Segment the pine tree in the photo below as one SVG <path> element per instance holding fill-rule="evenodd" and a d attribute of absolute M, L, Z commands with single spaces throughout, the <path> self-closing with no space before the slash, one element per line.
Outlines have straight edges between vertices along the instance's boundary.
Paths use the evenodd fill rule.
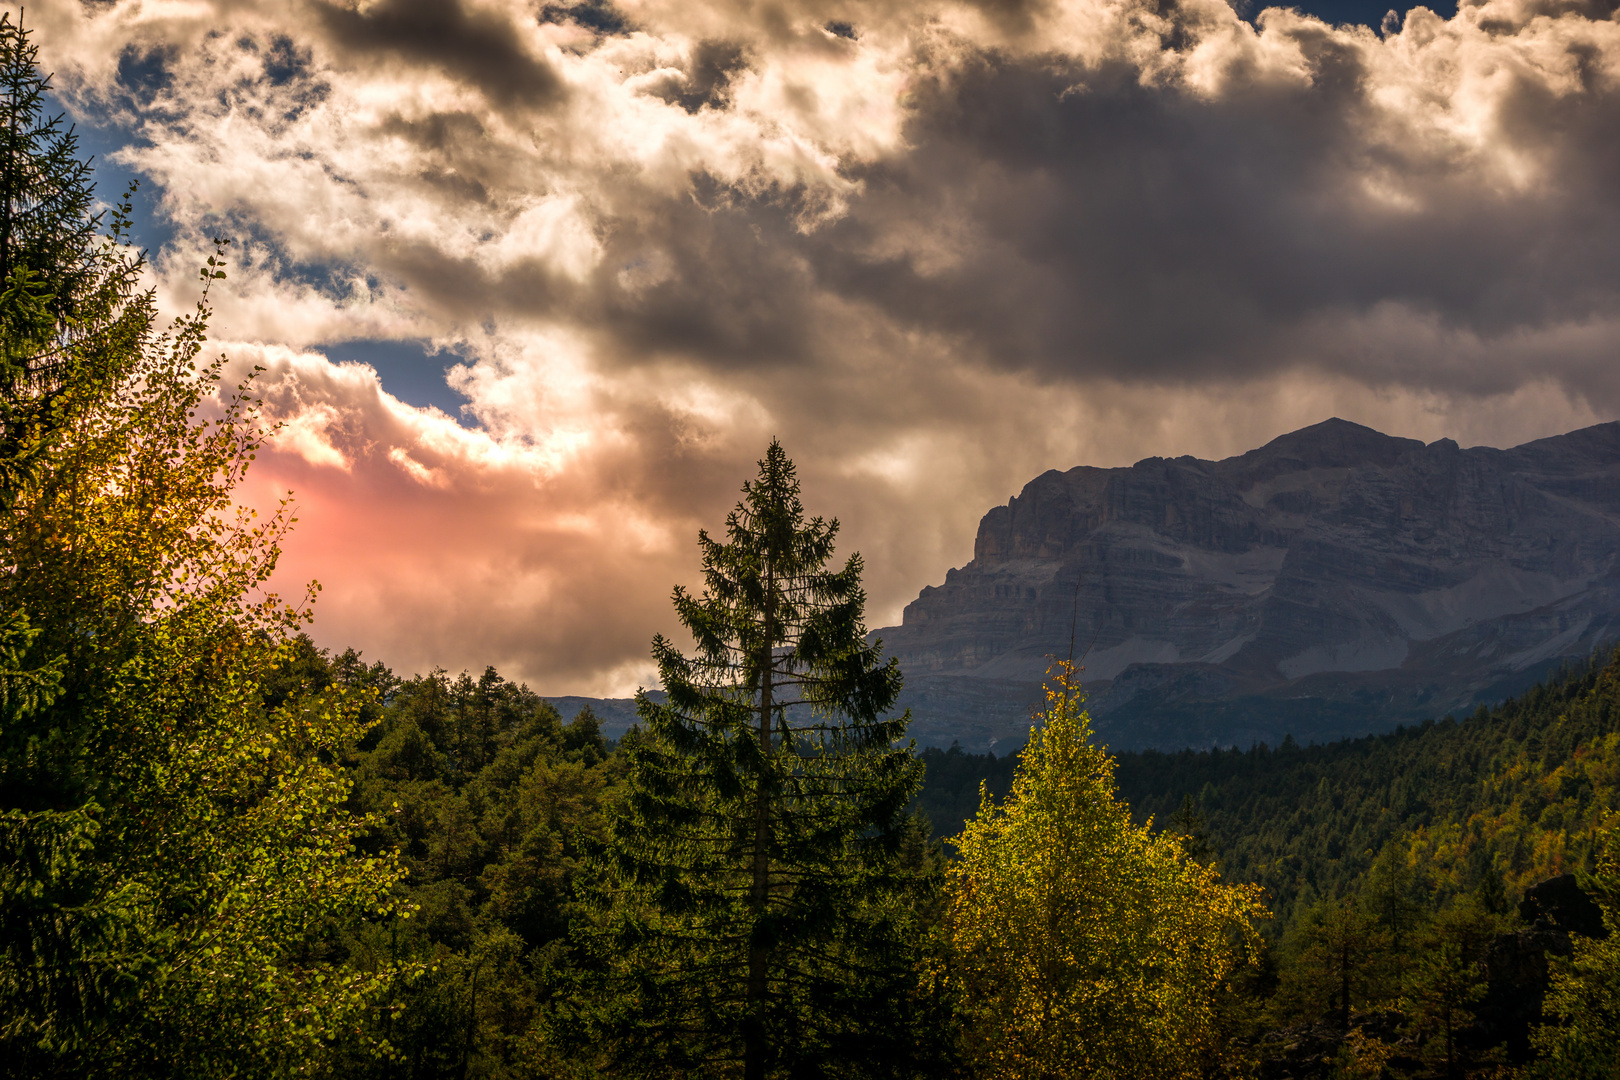
<path fill-rule="evenodd" d="M 1421 928 L 1427 915 L 1426 890 L 1419 868 L 1412 865 L 1406 844 L 1396 841 L 1385 845 L 1368 869 L 1363 890 L 1362 903 L 1389 938 L 1392 963 L 1399 969 L 1412 938 Z"/>
<path fill-rule="evenodd" d="M 49 81 L 37 68 L 37 46 L 10 13 L 0 13 L 0 509 L 9 508 L 19 487 L 58 433 L 118 381 L 132 360 L 130 345 L 148 324 L 148 304 L 131 302 L 143 261 L 125 250 L 130 204 L 127 196 L 108 223 L 95 212 L 90 162 L 79 159 L 76 137 L 60 116 L 43 113 Z"/>
<path fill-rule="evenodd" d="M 923 878 L 901 860 L 911 825 L 905 809 L 921 782 L 921 767 L 904 736 L 910 714 L 886 718 L 901 688 L 899 666 L 864 639 L 860 556 L 828 570 L 839 522 L 805 518 L 793 465 L 775 440 L 727 521 L 724 543 L 699 533 L 706 590 L 698 597 L 677 586 L 673 605 L 697 645 L 690 659 L 660 634 L 652 644 L 666 698 L 637 695 L 641 729 L 630 741 L 626 804 L 615 823 L 595 891 L 603 914 L 592 943 L 610 970 L 606 1025 L 620 1066 L 638 1075 L 869 1076 L 905 1074 L 915 1062 L 916 902 Z"/>
<path fill-rule="evenodd" d="M 1465 1050 L 1457 1036 L 1475 1020 L 1470 1008 L 1482 998 L 1487 988 L 1485 961 L 1494 937 L 1505 929 L 1504 921 L 1475 905 L 1464 903 L 1448 908 L 1432 920 L 1419 941 L 1402 980 L 1402 999 L 1406 1012 L 1416 1018 L 1418 1029 L 1438 1036 L 1438 1049 L 1443 1051 L 1447 1078 L 1461 1074 Z"/>
<path fill-rule="evenodd" d="M 1278 1020 L 1329 1016 L 1342 1031 L 1349 1029 L 1354 1008 L 1378 1004 L 1391 994 L 1390 938 L 1376 918 L 1351 901 L 1325 902 L 1307 912 L 1282 944 L 1292 958 L 1270 1007 Z"/>

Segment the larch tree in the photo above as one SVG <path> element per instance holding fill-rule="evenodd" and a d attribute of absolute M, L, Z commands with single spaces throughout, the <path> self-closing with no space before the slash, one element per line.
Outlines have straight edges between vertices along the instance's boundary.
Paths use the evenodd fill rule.
<path fill-rule="evenodd" d="M 1600 832 L 1598 866 L 1582 882 L 1599 901 L 1606 935 L 1596 939 L 1572 934 L 1573 956 L 1554 965 L 1546 1003 L 1547 1011 L 1556 1021 L 1539 1028 L 1531 1037 L 1540 1058 L 1525 1071 L 1532 1080 L 1620 1080 L 1620 1057 L 1615 1054 L 1620 1042 L 1620 827 L 1611 825 Z M 1603 676 L 1611 685 L 1615 677 L 1612 671 Z"/>
<path fill-rule="evenodd" d="M 775 440 L 727 521 L 724 542 L 699 534 L 706 590 L 698 597 L 677 586 L 674 607 L 697 645 L 690 658 L 660 634 L 652 644 L 665 696 L 638 695 L 639 728 L 628 741 L 627 794 L 593 887 L 599 914 L 591 940 L 608 973 L 603 1025 L 617 1067 L 631 1075 L 864 1077 L 907 1075 L 920 1066 L 917 902 L 926 877 L 904 855 L 915 826 L 906 809 L 921 781 L 921 766 L 904 736 L 910 715 L 889 716 L 902 683 L 898 665 L 865 640 L 860 555 L 829 570 L 839 523 L 805 516 L 793 465 Z"/>
<path fill-rule="evenodd" d="M 1216 871 L 1193 860 L 1182 837 L 1133 824 L 1128 806 L 1116 797 L 1112 758 L 1094 744 L 1071 667 L 1060 664 L 1004 804 L 997 806 L 981 788 L 981 809 L 956 842 L 961 856 L 950 868 L 953 968 L 966 1025 L 965 1054 L 974 1074 L 997 1078 L 1200 1077 L 1226 1055 L 1217 1030 L 1217 1007 L 1231 977 L 1258 945 L 1252 922 L 1265 914 L 1257 887 L 1222 884 Z"/>

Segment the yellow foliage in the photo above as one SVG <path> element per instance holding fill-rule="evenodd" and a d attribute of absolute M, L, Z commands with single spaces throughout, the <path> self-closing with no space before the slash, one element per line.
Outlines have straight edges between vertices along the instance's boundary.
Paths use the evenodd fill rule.
<path fill-rule="evenodd" d="M 1603 939 L 1575 936 L 1573 957 L 1555 964 L 1546 1003 L 1547 1011 L 1558 1020 L 1539 1029 L 1531 1036 L 1540 1058 L 1525 1074 L 1531 1080 L 1612 1080 L 1620 1074 L 1614 1048 L 1620 1044 L 1620 825 L 1610 822 L 1598 832 L 1600 851 L 1597 870 L 1587 882 L 1599 899 L 1608 933 Z"/>
<path fill-rule="evenodd" d="M 0 1054 L 18 1075 L 141 1075 L 181 1075 L 306 1074 L 323 1068 L 334 1040 L 349 1033 L 401 971 L 394 964 L 346 965 L 330 942 L 334 929 L 408 913 L 391 894 L 404 872 L 394 851 L 366 856 L 354 844 L 375 821 L 352 814 L 343 756 L 364 734 L 361 697 L 338 688 L 297 693 L 276 709 L 266 707 L 266 686 L 307 612 L 265 591 L 291 514 L 286 503 L 262 521 L 236 503 L 236 490 L 265 434 L 249 384 L 219 386 L 223 362 L 202 363 L 207 295 L 194 314 L 178 321 L 172 335 L 153 334 L 151 298 L 139 296 L 121 378 L 103 395 L 85 400 L 12 487 L 0 523 L 0 609 L 26 630 L 27 653 L 0 659 L 7 668 L 53 671 L 58 685 L 19 708 L 0 700 L 0 901 L 12 928 L 0 947 Z"/>
<path fill-rule="evenodd" d="M 955 955 L 954 976 L 966 1016 L 966 1053 L 976 1072 L 987 1077 L 1196 1077 L 1223 1055 L 1214 1018 L 1227 978 L 1259 948 L 1252 922 L 1267 916 L 1258 887 L 1223 885 L 1217 872 L 1188 858 L 1178 837 L 1133 825 L 1128 807 L 1116 797 L 1112 758 L 1092 743 L 1089 716 L 1081 709 L 1073 668 L 1063 663 L 1047 689 L 1047 709 L 1037 719 L 1007 801 L 998 808 L 981 789 L 981 810 L 956 842 L 961 857 L 951 868 L 950 932 Z"/>
<path fill-rule="evenodd" d="M 1395 1047 L 1367 1034 L 1360 1027 L 1351 1029 L 1347 1034 L 1345 1043 L 1333 1065 L 1332 1077 L 1336 1080 L 1378 1080 L 1386 1075 L 1387 1064 L 1395 1053 Z"/>

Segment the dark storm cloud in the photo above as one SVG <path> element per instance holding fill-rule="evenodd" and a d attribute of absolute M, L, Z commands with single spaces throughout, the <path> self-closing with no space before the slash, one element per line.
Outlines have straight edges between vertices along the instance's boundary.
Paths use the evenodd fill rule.
<path fill-rule="evenodd" d="M 735 141 L 800 128 L 822 108 L 837 73 L 802 76 L 791 66 L 811 53 L 857 56 L 867 40 L 839 6 L 808 3 L 754 20 L 712 9 L 683 36 L 672 8 L 638 8 L 651 42 L 665 23 L 677 32 L 639 58 L 610 60 L 644 99 L 668 102 L 708 127 L 660 130 L 646 141 L 695 145 L 650 184 L 646 164 L 592 146 L 600 134 L 633 148 L 642 114 L 580 112 L 515 143 L 529 105 L 563 102 L 560 59 L 518 32 L 549 19 L 596 35 L 566 44 L 586 64 L 606 42 L 619 49 L 629 24 L 614 6 L 387 0 L 357 8 L 319 0 L 309 8 L 338 58 L 373 57 L 396 72 L 433 67 L 489 96 L 488 114 L 465 107 L 387 113 L 353 138 L 405 139 L 416 157 L 379 181 L 459 215 L 483 206 L 472 246 L 382 220 L 363 259 L 449 317 L 475 322 L 488 313 L 577 318 L 624 359 L 669 352 L 719 367 L 811 361 L 839 338 L 817 323 L 826 301 L 855 306 L 899 329 L 954 336 L 962 357 L 1043 378 L 1241 378 L 1312 362 L 1430 387 L 1498 390 L 1526 374 L 1512 363 L 1476 365 L 1437 355 L 1422 363 L 1336 330 L 1398 316 L 1479 344 L 1620 317 L 1620 101 L 1610 2 L 1491 4 L 1446 23 L 1418 8 L 1388 40 L 1272 10 L 1258 39 L 1223 7 L 1153 0 L 1100 15 L 1084 6 L 987 0 L 970 6 L 985 20 L 981 33 L 924 31 L 884 62 L 906 70 L 906 118 L 897 143 L 878 151 L 839 149 L 825 175 L 805 177 L 767 159 L 739 162 Z M 534 199 L 572 192 L 598 250 L 589 269 L 562 271 L 550 247 L 488 259 L 485 250 Z M 119 80 L 169 89 L 176 45 L 150 42 L 125 49 Z M 267 92 L 309 80 L 310 49 L 278 34 L 262 60 Z M 859 9 L 879 28 L 927 25 L 928 8 L 896 4 Z M 286 264 L 335 254 L 286 245 Z"/>
<path fill-rule="evenodd" d="M 547 63 L 523 49 L 508 19 L 479 10 L 459 0 L 382 0 L 360 9 L 321 0 L 312 5 L 324 30 L 338 47 L 357 53 L 393 52 L 407 62 L 431 64 L 481 89 L 502 106 L 545 106 L 553 103 L 563 95 L 563 85 Z"/>
<path fill-rule="evenodd" d="M 610 238 L 590 302 L 597 308 L 594 323 L 617 338 L 617 354 L 630 358 L 663 353 L 696 358 L 723 371 L 760 367 L 778 370 L 815 364 L 829 342 L 818 322 L 820 281 L 804 257 L 804 239 L 792 225 L 796 202 L 790 193 L 777 200 L 749 200 L 739 203 L 721 196 L 714 183 L 700 179 L 691 198 L 668 206 L 663 214 L 642 219 Z M 648 251 L 661 253 L 660 281 L 644 286 L 635 285 Z"/>
<path fill-rule="evenodd" d="M 1527 375 L 1521 366 L 1435 352 L 1426 338 L 1409 351 L 1342 331 L 1393 312 L 1480 345 L 1620 315 L 1620 96 L 1609 56 L 1581 34 L 1543 42 L 1537 68 L 1510 69 L 1490 103 L 1482 147 L 1447 140 L 1387 103 L 1390 43 L 1279 15 L 1265 29 L 1297 50 L 1303 70 L 1290 79 L 1233 60 L 1216 93 L 1179 78 L 1152 77 L 1118 49 L 1095 61 L 1024 46 L 956 40 L 917 47 L 904 152 L 843 165 L 861 192 L 826 226 L 801 228 L 806 203 L 817 194 L 780 180 L 748 186 L 695 169 L 687 186 L 659 195 L 606 171 L 597 192 L 613 209 L 601 260 L 586 281 L 559 276 L 542 258 L 487 267 L 413 243 L 391 247 L 391 269 L 445 310 L 577 315 L 622 358 L 677 354 L 720 368 L 807 362 L 838 339 L 818 325 L 818 294 L 859 305 L 902 327 L 957 335 L 962 351 L 991 366 L 1052 378 L 1242 379 L 1313 362 L 1380 381 L 1482 393 L 1507 390 Z M 556 92 L 556 75 L 522 48 L 496 45 L 500 20 L 459 7 L 391 1 L 359 13 L 322 5 L 323 19 L 347 49 L 385 45 L 495 91 L 501 106 Z M 448 199 L 489 201 L 502 183 L 486 176 L 481 121 L 458 114 L 388 122 L 439 160 L 417 176 Z M 646 92 L 692 112 L 727 109 L 758 40 L 698 38 Z M 1147 4 L 1161 56 L 1186 57 L 1206 42 L 1207 9 Z M 1607 9 L 1547 3 L 1494 10 L 1464 51 L 1525 31 L 1535 17 L 1608 18 Z M 1030 34 L 1052 5 L 985 3 L 977 6 L 1006 35 Z M 1492 155 L 1518 156 L 1535 176 L 1523 183 L 1492 169 Z M 634 284 L 651 251 L 668 265 L 657 281 Z M 1544 76 L 1565 62 L 1574 87 Z M 1415 87 L 1414 107 L 1445 87 Z M 956 258 L 932 257 L 940 243 L 959 249 Z"/>
<path fill-rule="evenodd" d="M 1620 314 L 1620 124 L 1620 90 L 1579 39 L 1563 45 L 1582 85 L 1555 94 L 1543 80 L 1518 76 L 1495 105 L 1493 149 L 1534 158 L 1538 178 L 1519 189 L 1490 172 L 1478 153 L 1410 135 L 1374 98 L 1379 76 L 1367 63 L 1372 44 L 1309 23 L 1292 31 L 1308 69 L 1301 80 L 1234 79 L 1215 97 L 1175 84 L 1145 84 L 1139 67 L 1118 61 L 1092 67 L 1048 55 L 978 50 L 917 89 L 906 154 L 851 169 L 865 187 L 841 221 L 803 236 L 791 228 L 792 191 L 708 207 L 693 229 L 684 203 L 640 233 L 622 221 L 616 249 L 659 240 L 677 252 L 678 271 L 667 284 L 633 297 L 618 294 L 605 267 L 601 308 L 629 353 L 666 346 L 726 365 L 747 354 L 768 362 L 812 346 L 803 297 L 824 289 L 918 329 L 954 331 L 985 362 L 1051 377 L 1193 378 L 1246 377 L 1314 361 L 1381 379 L 1476 392 L 1499 392 L 1527 375 L 1521 367 L 1454 365 L 1448 357 L 1347 352 L 1318 328 L 1368 318 L 1391 304 L 1448 332 L 1487 342 Z M 967 254 L 948 267 L 919 265 L 909 241 L 942 231 L 957 233 Z"/>
<path fill-rule="evenodd" d="M 679 105 L 690 114 L 704 107 L 724 107 L 732 78 L 747 67 L 746 52 L 740 43 L 726 41 L 702 41 L 694 48 L 683 77 L 666 85 L 659 96 Z"/>
<path fill-rule="evenodd" d="M 1494 343 L 1620 315 L 1620 139 L 1620 90 L 1601 51 L 1578 34 L 1550 43 L 1564 55 L 1537 58 L 1542 69 L 1566 62 L 1577 85 L 1561 86 L 1530 69 L 1513 72 L 1492 101 L 1484 149 L 1441 138 L 1380 100 L 1390 78 L 1378 40 L 1284 18 L 1268 30 L 1296 47 L 1304 69 L 1293 79 L 1234 65 L 1216 94 L 1172 78 L 1147 79 L 1140 63 L 1117 56 L 1093 63 L 1056 53 L 952 40 L 946 60 L 920 51 L 903 154 L 849 163 L 845 172 L 862 186 L 845 213 L 821 228 L 800 228 L 807 192 L 785 183 L 740 189 L 701 171 L 667 200 L 602 177 L 619 213 L 604 234 L 603 257 L 588 281 L 562 279 L 539 261 L 476 271 L 464 262 L 398 252 L 397 271 L 441 302 L 536 314 L 575 313 L 632 365 L 651 355 L 688 356 L 714 368 L 811 364 L 839 338 L 820 324 L 819 295 L 858 305 L 902 327 L 956 335 L 964 353 L 992 366 L 1048 378 L 1242 379 L 1312 363 L 1375 381 L 1473 393 L 1505 392 L 1531 374 L 1519 363 L 1479 362 Z M 691 111 L 726 108 L 732 83 L 750 64 L 744 43 L 698 40 L 682 59 L 684 75 L 647 91 Z M 1345 332 L 1393 312 L 1476 344 L 1459 352 Z M 1157 38 L 1166 56 L 1191 53 L 1208 13 L 1162 4 Z M 1576 11 L 1542 4 L 1484 24 L 1495 37 L 1521 32 L 1535 16 Z M 1022 33 L 1045 5 L 986 5 L 994 23 Z M 481 199 L 487 188 L 461 171 L 422 176 L 452 194 Z M 1594 374 L 1582 356 L 1548 356 L 1549 369 L 1588 385 Z M 1491 169 L 1492 154 L 1523 158 L 1535 177 L 1521 184 Z M 631 286 L 650 249 L 668 264 L 659 281 Z M 941 261 L 926 254 L 944 234 L 961 256 Z"/>
<path fill-rule="evenodd" d="M 1620 143 L 1602 133 L 1620 131 L 1620 96 L 1612 84 L 1557 98 L 1526 84 L 1505 103 L 1509 138 L 1546 156 L 1548 179 L 1525 191 L 1504 191 L 1471 167 L 1367 140 L 1366 74 L 1356 54 L 1325 40 L 1310 43 L 1312 78 L 1306 85 L 1244 87 L 1211 101 L 1178 88 L 1143 86 L 1135 71 L 1118 65 L 1096 72 L 982 55 L 947 84 L 930 87 L 907 131 L 913 153 L 862 173 L 868 188 L 851 213 L 815 245 L 827 286 L 870 299 L 915 325 L 951 326 L 977 342 L 985 358 L 1051 375 L 1243 373 L 1295 362 L 1293 331 L 1316 316 L 1364 313 L 1392 301 L 1489 338 L 1524 327 L 1614 314 L 1620 304 Z M 926 231 L 948 217 L 973 236 L 972 257 L 945 271 L 920 272 L 906 256 L 863 257 L 898 230 Z M 1418 210 L 1378 203 L 1360 185 L 1368 175 L 1387 169 Z"/>

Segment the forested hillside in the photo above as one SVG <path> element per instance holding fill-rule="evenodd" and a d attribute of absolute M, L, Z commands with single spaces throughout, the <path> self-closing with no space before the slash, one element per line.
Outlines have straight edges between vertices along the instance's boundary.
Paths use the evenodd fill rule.
<path fill-rule="evenodd" d="M 1318 746 L 1257 746 L 1247 750 L 1121 754 L 1114 775 L 1137 820 L 1182 838 L 1188 851 L 1218 867 L 1227 882 L 1259 884 L 1275 916 L 1261 929 L 1271 943 L 1257 976 L 1240 987 L 1227 1020 L 1232 1035 L 1249 1038 L 1263 1076 L 1614 1076 L 1613 1040 L 1620 1034 L 1620 978 L 1614 965 L 1618 936 L 1582 886 L 1612 908 L 1616 895 L 1614 825 L 1620 802 L 1620 654 L 1601 654 L 1522 696 L 1459 721 L 1451 717 L 1382 735 Z M 994 801 L 1004 797 L 1017 772 L 1018 758 L 967 754 L 956 748 L 921 754 L 930 771 L 916 804 L 943 837 L 955 837 L 978 807 L 980 781 Z M 1572 1025 L 1541 1027 L 1562 1015 Z"/>
<path fill-rule="evenodd" d="M 1224 1036 L 1276 1069 L 1286 1047 L 1267 1031 L 1354 1063 L 1351 1044 L 1307 1026 L 1347 1010 L 1344 1027 L 1382 1023 L 1386 1043 L 1366 1034 L 1362 1054 L 1406 1064 L 1387 1075 L 1442 1075 L 1443 1012 L 1453 1016 L 1457 1066 L 1468 1071 L 1526 1060 L 1546 981 L 1496 991 L 1528 1001 L 1517 1008 L 1491 1003 L 1487 952 L 1497 938 L 1537 956 L 1569 948 L 1520 921 L 1519 902 L 1534 885 L 1568 870 L 1597 870 L 1604 822 L 1620 789 L 1620 659 L 1617 655 L 1479 715 L 1326 746 L 1117 756 L 1114 775 L 1138 822 L 1150 819 L 1219 868 L 1225 882 L 1261 884 L 1276 918 L 1257 925 L 1272 944 L 1255 973 L 1239 978 L 1223 1010 Z M 351 653 L 329 657 L 301 638 L 270 694 L 307 696 L 330 685 L 375 696 L 366 716 L 376 724 L 350 757 L 353 808 L 382 822 L 362 844 L 371 851 L 398 845 L 410 872 L 399 896 L 415 915 L 351 932 L 340 947 L 351 959 L 421 965 L 425 974 L 399 988 L 348 1048 L 350 1075 L 515 1076 L 589 1066 L 569 1034 L 580 1021 L 575 993 L 592 968 L 568 932 L 587 916 L 572 887 L 582 863 L 602 842 L 624 775 L 624 756 L 605 745 L 588 710 L 567 721 L 547 703 L 488 668 L 479 678 L 437 672 L 403 681 Z M 981 778 L 999 802 L 1011 786 L 1020 759 L 952 751 L 924 750 L 925 784 L 916 801 L 939 837 L 953 837 L 976 812 Z M 1450 950 L 1473 975 L 1451 989 L 1433 965 Z M 1323 957 L 1334 943 L 1359 951 L 1346 971 Z M 950 841 L 934 856 L 915 848 L 914 861 L 950 857 Z M 1353 986 L 1347 1002 L 1332 988 L 1347 973 Z M 374 1055 L 382 1043 L 392 1048 L 393 1064 Z"/>
<path fill-rule="evenodd" d="M 622 756 L 609 756 L 595 718 L 587 709 L 566 722 L 550 704 L 488 667 L 476 680 L 468 672 L 452 678 L 442 671 L 400 680 L 380 662 L 367 665 L 351 650 L 333 658 L 301 637 L 268 689 L 268 697 L 301 696 L 335 686 L 366 695 L 370 731 L 345 762 L 354 781 L 350 808 L 375 822 L 359 846 L 371 852 L 397 849 L 408 872 L 397 894 L 408 917 L 355 926 L 330 947 L 361 964 L 415 965 L 420 975 L 400 985 L 344 1047 L 345 1076 L 508 1076 L 558 1068 L 555 1052 L 537 1035 L 556 1026 L 556 996 L 571 984 L 568 933 L 575 910 L 572 883 L 583 858 L 603 840 L 607 808 L 622 774 Z"/>
<path fill-rule="evenodd" d="M 1536 882 L 1567 871 L 1593 869 L 1598 852 L 1597 835 L 1620 797 L 1620 656 L 1572 670 L 1522 696 L 1458 722 L 1450 717 L 1388 734 L 1303 748 L 1287 740 L 1277 749 L 1120 755 L 1121 790 L 1138 814 L 1165 822 L 1190 797 L 1223 869 L 1232 877 L 1265 885 L 1284 926 L 1296 910 L 1318 898 L 1347 894 L 1387 850 L 1412 865 L 1439 903 L 1464 894 L 1517 897 Z"/>
<path fill-rule="evenodd" d="M 1288 738 L 1278 748 L 1126 753 L 1116 756 L 1120 792 L 1141 819 L 1199 830 L 1227 878 L 1264 885 L 1277 917 L 1269 933 L 1280 934 L 1317 899 L 1352 895 L 1380 855 L 1403 858 L 1422 879 L 1437 905 L 1465 894 L 1518 897 L 1526 887 L 1555 874 L 1594 866 L 1598 830 L 1620 801 L 1620 655 L 1600 657 L 1514 699 L 1460 721 L 1449 718 L 1380 735 L 1304 748 Z M 971 755 L 955 749 L 923 751 L 929 772 L 917 804 L 939 836 L 953 836 L 976 809 L 981 778 L 995 797 L 1006 793 L 1017 756 Z"/>
<path fill-rule="evenodd" d="M 1277 918 L 1270 933 L 1281 933 L 1313 900 L 1352 894 L 1381 853 L 1398 851 L 1424 876 L 1438 903 L 1463 894 L 1520 895 L 1529 884 L 1569 870 L 1592 870 L 1598 832 L 1620 797 L 1620 654 L 1572 668 L 1523 695 L 1460 721 L 1451 718 L 1323 746 L 1300 746 L 1288 737 L 1281 745 L 1235 750 L 1124 753 L 1117 756 L 1119 789 L 1139 818 L 1199 830 L 1226 877 L 1264 885 Z M 1005 794 L 1018 756 L 971 755 L 955 747 L 921 752 L 929 772 L 916 803 L 939 837 L 953 836 L 978 807 L 978 782 L 984 780 L 994 798 Z"/>

